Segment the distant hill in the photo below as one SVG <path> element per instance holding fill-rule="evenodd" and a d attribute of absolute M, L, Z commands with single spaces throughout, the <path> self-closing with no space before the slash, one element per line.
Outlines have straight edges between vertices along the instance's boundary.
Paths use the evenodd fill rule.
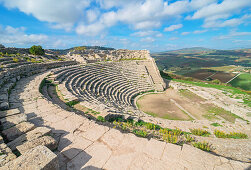
<path fill-rule="evenodd" d="M 92 50 L 114 50 L 116 49 L 107 47 L 95 46 L 76 46 L 78 47 L 74 47 L 67 49 L 48 49 L 51 51 L 55 52 L 59 54 L 66 54 L 70 51 L 74 50 L 75 49 L 79 49 L 79 50 L 83 49 Z"/>
<path fill-rule="evenodd" d="M 212 52 L 217 50 L 201 47 L 193 47 L 191 48 L 185 48 L 177 50 L 166 51 L 163 53 L 167 53 L 182 54 L 189 54 L 193 53 L 191 54 L 199 53 Z"/>

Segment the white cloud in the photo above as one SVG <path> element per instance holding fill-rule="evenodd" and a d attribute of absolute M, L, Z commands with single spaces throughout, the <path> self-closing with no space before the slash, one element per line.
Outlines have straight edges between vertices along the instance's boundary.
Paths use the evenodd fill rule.
<path fill-rule="evenodd" d="M 170 37 L 169 40 L 171 41 L 179 39 L 178 37 Z"/>
<path fill-rule="evenodd" d="M 251 32 L 240 32 L 232 31 L 227 35 L 225 35 L 214 37 L 214 39 L 222 40 L 225 39 L 229 39 L 234 37 L 247 36 L 251 36 Z"/>
<path fill-rule="evenodd" d="M 25 28 L 24 27 L 16 28 L 10 26 L 2 27 L 0 25 L 0 42 L 4 44 L 16 44 L 20 45 L 33 44 L 41 44 L 47 41 L 48 40 L 48 36 L 41 34 L 27 34 L 23 31 L 25 31 Z"/>
<path fill-rule="evenodd" d="M 232 16 L 239 13 L 242 9 L 251 7 L 251 0 L 224 0 L 220 3 L 217 3 L 217 0 L 216 2 L 209 5 L 205 6 L 198 10 L 191 16 L 185 17 L 188 19 L 204 19 L 204 22 L 203 27 L 207 28 L 220 27 L 236 26 L 242 24 L 248 17 L 243 16 L 242 18 L 229 18 Z"/>
<path fill-rule="evenodd" d="M 190 34 L 190 32 L 182 32 L 181 35 L 186 35 Z"/>
<path fill-rule="evenodd" d="M 218 4 L 219 3 L 214 3 L 210 5 L 206 6 L 205 6 L 201 9 L 194 13 L 192 17 L 190 17 L 190 19 L 194 19 L 205 18 L 217 15 L 221 15 L 226 14 L 231 15 L 236 12 L 240 11 L 243 7 L 246 7 L 251 6 L 251 1 L 249 0 L 224 0 L 222 3 Z"/>
<path fill-rule="evenodd" d="M 195 34 L 199 34 L 209 31 L 207 30 L 196 30 L 192 32 Z"/>
<path fill-rule="evenodd" d="M 173 31 L 181 28 L 184 26 L 182 24 L 178 24 L 176 25 L 172 25 L 168 27 L 165 28 L 164 31 Z"/>
<path fill-rule="evenodd" d="M 145 37 L 147 38 L 143 38 L 139 41 L 144 42 L 150 43 L 155 41 L 155 39 L 151 37 Z"/>
<path fill-rule="evenodd" d="M 140 37 L 150 36 L 161 37 L 163 36 L 160 32 L 156 31 L 137 31 L 139 32 L 135 32 L 131 34 L 131 36 Z"/>
<path fill-rule="evenodd" d="M 246 20 L 251 18 L 251 15 L 245 15 L 240 18 L 234 18 L 223 21 L 221 20 L 205 20 L 205 22 L 203 26 L 203 27 L 207 28 L 214 27 L 224 27 L 231 26 L 229 27 L 237 26 L 241 24 L 246 22 Z"/>
<path fill-rule="evenodd" d="M 57 28 L 61 27 L 59 25 L 64 28 L 64 27 L 69 30 L 74 24 L 74 23 L 78 21 L 83 14 L 83 9 L 87 8 L 90 4 L 90 0 L 73 0 L 75 1 L 67 0 L 52 0 L 54 1 L 48 0 L 0 0 L 6 7 L 11 9 L 16 8 L 25 13 L 28 15 L 32 15 L 41 21 L 44 21 L 57 24 Z"/>

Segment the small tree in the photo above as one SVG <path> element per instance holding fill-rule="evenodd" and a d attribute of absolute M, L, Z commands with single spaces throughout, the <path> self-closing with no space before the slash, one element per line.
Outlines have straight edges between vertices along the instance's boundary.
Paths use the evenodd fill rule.
<path fill-rule="evenodd" d="M 45 53 L 43 48 L 41 47 L 43 46 L 37 45 L 39 46 L 33 45 L 29 50 L 30 53 L 34 55 L 44 55 Z"/>
<path fill-rule="evenodd" d="M 212 83 L 217 84 L 221 84 L 221 81 L 217 79 L 214 79 L 213 81 L 212 79 Z"/>

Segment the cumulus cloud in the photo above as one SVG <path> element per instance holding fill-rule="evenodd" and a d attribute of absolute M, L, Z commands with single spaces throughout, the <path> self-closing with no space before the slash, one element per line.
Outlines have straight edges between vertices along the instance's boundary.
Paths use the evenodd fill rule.
<path fill-rule="evenodd" d="M 54 28 L 58 28 L 61 26 L 62 28 L 69 29 L 74 25 L 74 23 L 78 21 L 83 14 L 83 9 L 87 8 L 90 4 L 90 0 L 73 0 L 75 1 L 69 0 L 52 0 L 54 1 L 48 0 L 0 0 L 4 5 L 5 6 L 10 9 L 16 8 L 25 13 L 28 15 L 32 15 L 33 16 L 41 21 L 44 21 L 57 24 L 58 25 Z"/>
<path fill-rule="evenodd" d="M 137 31 L 139 32 L 135 32 L 131 34 L 131 36 L 140 37 L 150 36 L 161 37 L 163 36 L 160 32 L 156 31 Z"/>
<path fill-rule="evenodd" d="M 251 18 L 251 15 L 245 15 L 239 18 L 234 18 L 222 21 L 223 20 L 206 20 L 203 26 L 203 27 L 207 28 L 218 27 L 228 27 L 226 26 L 230 27 L 237 26 L 241 24 L 247 22 L 245 21 Z"/>
<path fill-rule="evenodd" d="M 151 37 L 145 37 L 147 38 L 143 38 L 139 41 L 144 42 L 150 43 L 155 41 L 155 39 Z"/>
<path fill-rule="evenodd" d="M 139 31 L 146 31 L 161 27 L 163 23 L 176 20 L 178 18 L 182 18 L 182 14 L 189 13 L 193 13 L 186 19 L 204 19 L 204 27 L 209 28 L 216 24 L 222 27 L 241 24 L 243 20 L 236 18 L 229 18 L 243 9 L 251 6 L 250 0 L 225 0 L 221 1 L 217 0 L 179 0 L 174 2 L 165 0 L 123 0 L 119 1 L 113 0 L 36 0 L 0 0 L 0 2 L 6 7 L 10 9 L 17 9 L 28 15 L 32 15 L 39 20 L 50 23 L 50 27 L 57 29 L 64 29 L 68 31 L 75 30 L 77 34 L 95 36 L 100 34 L 100 33 L 108 28 L 120 23 L 127 25 L 131 29 Z M 183 24 L 178 24 L 165 28 L 165 31 L 172 31 L 181 28 Z"/>
<path fill-rule="evenodd" d="M 179 39 L 178 37 L 170 37 L 169 40 L 172 41 Z"/>
<path fill-rule="evenodd" d="M 182 32 L 181 35 L 186 35 L 190 34 L 190 32 Z"/>
<path fill-rule="evenodd" d="M 241 18 L 234 18 L 228 19 L 235 14 L 238 14 L 242 9 L 251 7 L 251 0 L 235 0 L 237 1 L 229 0 L 224 0 L 220 3 L 217 3 L 217 1 L 207 6 L 205 6 L 198 10 L 191 16 L 186 17 L 186 19 L 190 20 L 197 19 L 204 19 L 204 24 L 203 26 L 207 28 L 212 27 L 219 27 L 236 26 L 243 23 L 243 20 L 249 18 L 245 16 Z"/>
<path fill-rule="evenodd" d="M 196 30 L 192 32 L 195 34 L 199 34 L 209 31 L 207 30 Z"/>
<path fill-rule="evenodd" d="M 214 37 L 214 39 L 222 40 L 225 39 L 229 39 L 235 37 L 247 36 L 251 36 L 251 32 L 243 32 L 229 31 L 231 32 L 227 35 L 225 35 Z"/>
<path fill-rule="evenodd" d="M 48 36 L 41 34 L 26 34 L 25 31 L 26 29 L 23 27 L 16 28 L 9 26 L 4 27 L 0 26 L 0 42 L 4 44 L 16 44 L 20 45 L 35 44 L 41 44 L 47 41 L 48 40 Z"/>
<path fill-rule="evenodd" d="M 168 27 L 165 28 L 164 31 L 173 31 L 181 28 L 184 26 L 182 24 L 178 24 L 176 25 L 172 25 Z"/>

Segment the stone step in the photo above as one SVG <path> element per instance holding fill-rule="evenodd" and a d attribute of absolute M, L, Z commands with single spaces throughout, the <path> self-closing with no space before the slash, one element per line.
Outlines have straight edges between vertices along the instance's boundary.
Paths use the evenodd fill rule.
<path fill-rule="evenodd" d="M 38 146 L 34 148 L 33 148 L 14 160 L 9 162 L 5 166 L 1 167 L 0 166 L 0 170 L 59 170 L 59 164 L 58 160 L 57 155 L 44 146 Z"/>
<path fill-rule="evenodd" d="M 7 142 L 7 146 L 11 148 L 13 150 L 15 150 L 17 146 L 21 145 L 27 141 L 31 141 L 38 138 L 43 136 L 48 135 L 51 133 L 51 129 L 44 127 L 38 127 L 33 130 L 28 132 L 27 133 L 20 136 L 14 140 L 8 143 Z"/>
<path fill-rule="evenodd" d="M 26 115 L 22 113 L 23 114 L 19 114 L 10 116 L 0 119 L 1 126 L 2 130 L 8 129 L 22 122 L 23 122 L 27 121 L 27 117 Z"/>
<path fill-rule="evenodd" d="M 1 145 L 0 143 L 0 167 L 4 165 L 10 161 L 15 159 L 16 157 L 16 155 L 12 153 L 11 149 L 9 147 L 8 148 L 6 144 L 2 143 Z"/>
<path fill-rule="evenodd" d="M 7 141 L 11 141 L 15 139 L 23 134 L 32 130 L 35 129 L 35 125 L 29 122 L 23 122 L 15 126 L 8 129 L 2 131 L 2 134 L 9 140 Z"/>
<path fill-rule="evenodd" d="M 27 151 L 37 146 L 41 145 L 45 146 L 51 150 L 53 151 L 54 150 L 57 148 L 57 141 L 53 138 L 50 136 L 44 136 L 39 138 L 38 138 L 31 141 L 28 141 L 24 143 L 23 144 L 16 147 L 18 151 L 22 154 L 23 154 Z"/>
<path fill-rule="evenodd" d="M 0 144 L 4 143 L 4 141 L 2 136 L 0 136 Z"/>
<path fill-rule="evenodd" d="M 10 109 L 12 110 L 0 111 L 0 118 L 2 118 L 14 115 L 18 114 L 21 112 L 17 109 Z"/>

